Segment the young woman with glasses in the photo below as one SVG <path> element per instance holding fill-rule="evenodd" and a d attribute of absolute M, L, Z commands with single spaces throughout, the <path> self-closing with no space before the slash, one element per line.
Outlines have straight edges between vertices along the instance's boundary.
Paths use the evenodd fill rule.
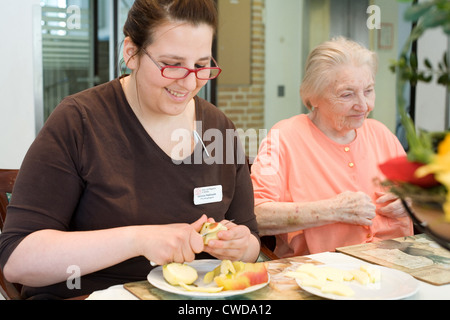
<path fill-rule="evenodd" d="M 212 0 L 136 0 L 125 25 L 124 60 L 131 74 L 66 98 L 53 113 L 31 147 L 21 167 L 7 215 L 6 227 L 0 237 L 0 266 L 9 281 L 23 284 L 25 298 L 66 298 L 82 295 L 117 284 L 145 280 L 151 268 L 150 261 L 162 265 L 172 262 L 189 262 L 195 259 L 208 258 L 255 261 L 260 251 L 253 205 L 253 191 L 247 165 L 237 158 L 242 151 L 236 135 L 232 139 L 233 163 L 221 161 L 206 162 L 208 157 L 229 159 L 223 151 L 229 133 L 235 129 L 231 121 L 218 109 L 196 95 L 209 80 L 216 78 L 221 71 L 211 54 L 218 13 Z M 209 221 L 223 221 L 229 230 L 219 232 L 219 239 L 205 245 L 199 233 L 202 223 Z M 207 147 L 213 143 L 201 138 L 203 132 L 213 129 L 223 134 L 223 144 L 216 148 Z M 79 270 L 81 278 L 77 285 L 68 286 L 67 280 L 73 275 L 67 270 Z M 189 133 L 181 139 L 177 132 Z"/>

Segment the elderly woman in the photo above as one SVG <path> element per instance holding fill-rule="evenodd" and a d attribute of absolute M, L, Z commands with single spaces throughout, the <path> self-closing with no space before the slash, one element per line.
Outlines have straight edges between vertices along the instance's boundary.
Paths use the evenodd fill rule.
<path fill-rule="evenodd" d="M 377 69 L 377 59 L 374 53 L 354 42 L 343 38 L 338 38 L 321 44 L 311 52 L 307 62 L 305 77 L 300 92 L 304 103 L 310 110 L 309 114 L 301 114 L 275 124 L 262 144 L 252 167 L 252 177 L 255 199 L 255 211 L 261 235 L 276 235 L 277 239 L 275 253 L 280 257 L 284 257 L 329 251 L 333 251 L 338 247 L 359 244 L 413 234 L 413 226 L 406 214 L 400 201 L 391 194 L 383 192 L 382 188 L 374 182 L 375 178 L 384 179 L 378 165 L 391 158 L 406 154 L 396 137 L 381 123 L 368 117 L 375 104 L 375 77 Z"/>

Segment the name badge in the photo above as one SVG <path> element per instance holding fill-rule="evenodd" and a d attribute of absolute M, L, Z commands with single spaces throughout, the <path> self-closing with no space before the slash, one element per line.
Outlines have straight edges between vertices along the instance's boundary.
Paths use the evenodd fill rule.
<path fill-rule="evenodd" d="M 194 189 L 194 204 L 197 205 L 201 205 L 211 203 L 221 202 L 223 197 L 222 189 L 222 185 L 219 185 L 215 186 L 203 187 Z"/>

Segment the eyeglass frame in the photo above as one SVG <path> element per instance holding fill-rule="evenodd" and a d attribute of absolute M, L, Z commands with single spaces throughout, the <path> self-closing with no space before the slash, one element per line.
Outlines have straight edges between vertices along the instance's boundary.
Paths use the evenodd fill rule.
<path fill-rule="evenodd" d="M 142 49 L 143 51 L 152 61 L 158 68 L 161 72 L 161 76 L 167 79 L 176 80 L 181 80 L 186 78 L 192 73 L 194 73 L 197 79 L 200 80 L 211 80 L 215 79 L 221 74 L 222 70 L 218 65 L 218 64 L 215 59 L 211 56 L 211 60 L 215 63 L 216 67 L 205 67 L 196 69 L 192 69 L 184 67 L 178 66 L 162 66 L 145 50 L 147 49 Z M 164 75 L 164 70 L 166 70 L 167 69 L 183 69 L 187 71 L 185 75 L 186 76 L 184 76 L 180 78 L 174 78 L 168 77 Z M 205 79 L 202 79 L 198 77 L 198 72 L 206 69 L 210 69 L 219 70 L 218 74 L 214 77 Z"/>

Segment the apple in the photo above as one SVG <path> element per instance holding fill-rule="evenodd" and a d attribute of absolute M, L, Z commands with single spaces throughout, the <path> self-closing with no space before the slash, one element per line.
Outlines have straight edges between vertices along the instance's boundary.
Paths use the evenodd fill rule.
<path fill-rule="evenodd" d="M 253 263 L 237 264 L 240 271 L 234 273 L 230 272 L 226 274 L 221 274 L 213 279 L 219 287 L 223 287 L 223 290 L 242 290 L 255 285 L 267 282 L 268 278 L 267 267 L 265 263 L 258 262 L 260 263 Z"/>
<path fill-rule="evenodd" d="M 223 260 L 220 267 L 220 273 L 223 274 L 227 274 L 232 273 L 230 274 L 235 274 L 236 272 L 235 268 L 233 264 L 230 260 Z"/>
<path fill-rule="evenodd" d="M 218 276 L 222 274 L 226 275 L 230 273 L 234 274 L 244 269 L 244 267 L 245 263 L 241 261 L 236 261 L 232 262 L 229 260 L 222 260 L 220 264 L 213 270 L 205 274 L 203 281 L 206 285 L 212 282 L 216 276 Z"/>
<path fill-rule="evenodd" d="M 300 281 L 303 287 L 304 286 L 314 287 L 320 290 L 325 283 L 325 281 L 318 280 L 318 279 L 313 277 L 308 274 L 303 272 L 298 272 L 292 271 L 286 273 L 286 276 L 294 278 L 300 280 Z"/>
<path fill-rule="evenodd" d="M 361 271 L 363 271 L 368 274 L 370 282 L 373 283 L 377 283 L 381 281 L 381 273 L 380 269 L 374 266 L 366 265 L 361 265 L 360 268 Z"/>
<path fill-rule="evenodd" d="M 217 293 L 222 291 L 223 289 L 223 287 L 199 287 L 191 285 L 183 284 L 185 283 L 180 283 L 180 286 L 187 290 L 188 291 L 194 292 L 209 293 Z"/>
<path fill-rule="evenodd" d="M 365 272 L 361 270 L 351 270 L 350 272 L 353 274 L 354 278 L 354 280 L 358 281 L 360 284 L 365 285 L 369 284 L 370 280 L 369 275 Z"/>
<path fill-rule="evenodd" d="M 321 287 L 321 291 L 324 293 L 328 293 L 349 297 L 354 295 L 355 293 L 351 288 L 344 284 L 340 282 L 332 281 L 328 281 L 326 284 Z"/>
<path fill-rule="evenodd" d="M 220 265 L 215 268 L 215 269 L 211 271 L 206 273 L 204 277 L 203 282 L 206 284 L 208 284 L 212 282 L 216 276 L 220 275 L 221 267 L 221 263 Z"/>
<path fill-rule="evenodd" d="M 182 283 L 188 285 L 194 283 L 198 278 L 198 274 L 196 269 L 186 264 L 175 263 L 171 263 L 163 266 L 162 271 L 163 269 L 163 276 L 166 281 L 170 284 L 176 286 Z"/>
<path fill-rule="evenodd" d="M 218 239 L 217 233 L 224 230 L 228 230 L 228 228 L 220 223 L 217 222 L 213 223 L 208 222 L 204 223 L 200 231 L 200 234 L 203 238 L 204 244 L 207 245 L 211 239 Z"/>

